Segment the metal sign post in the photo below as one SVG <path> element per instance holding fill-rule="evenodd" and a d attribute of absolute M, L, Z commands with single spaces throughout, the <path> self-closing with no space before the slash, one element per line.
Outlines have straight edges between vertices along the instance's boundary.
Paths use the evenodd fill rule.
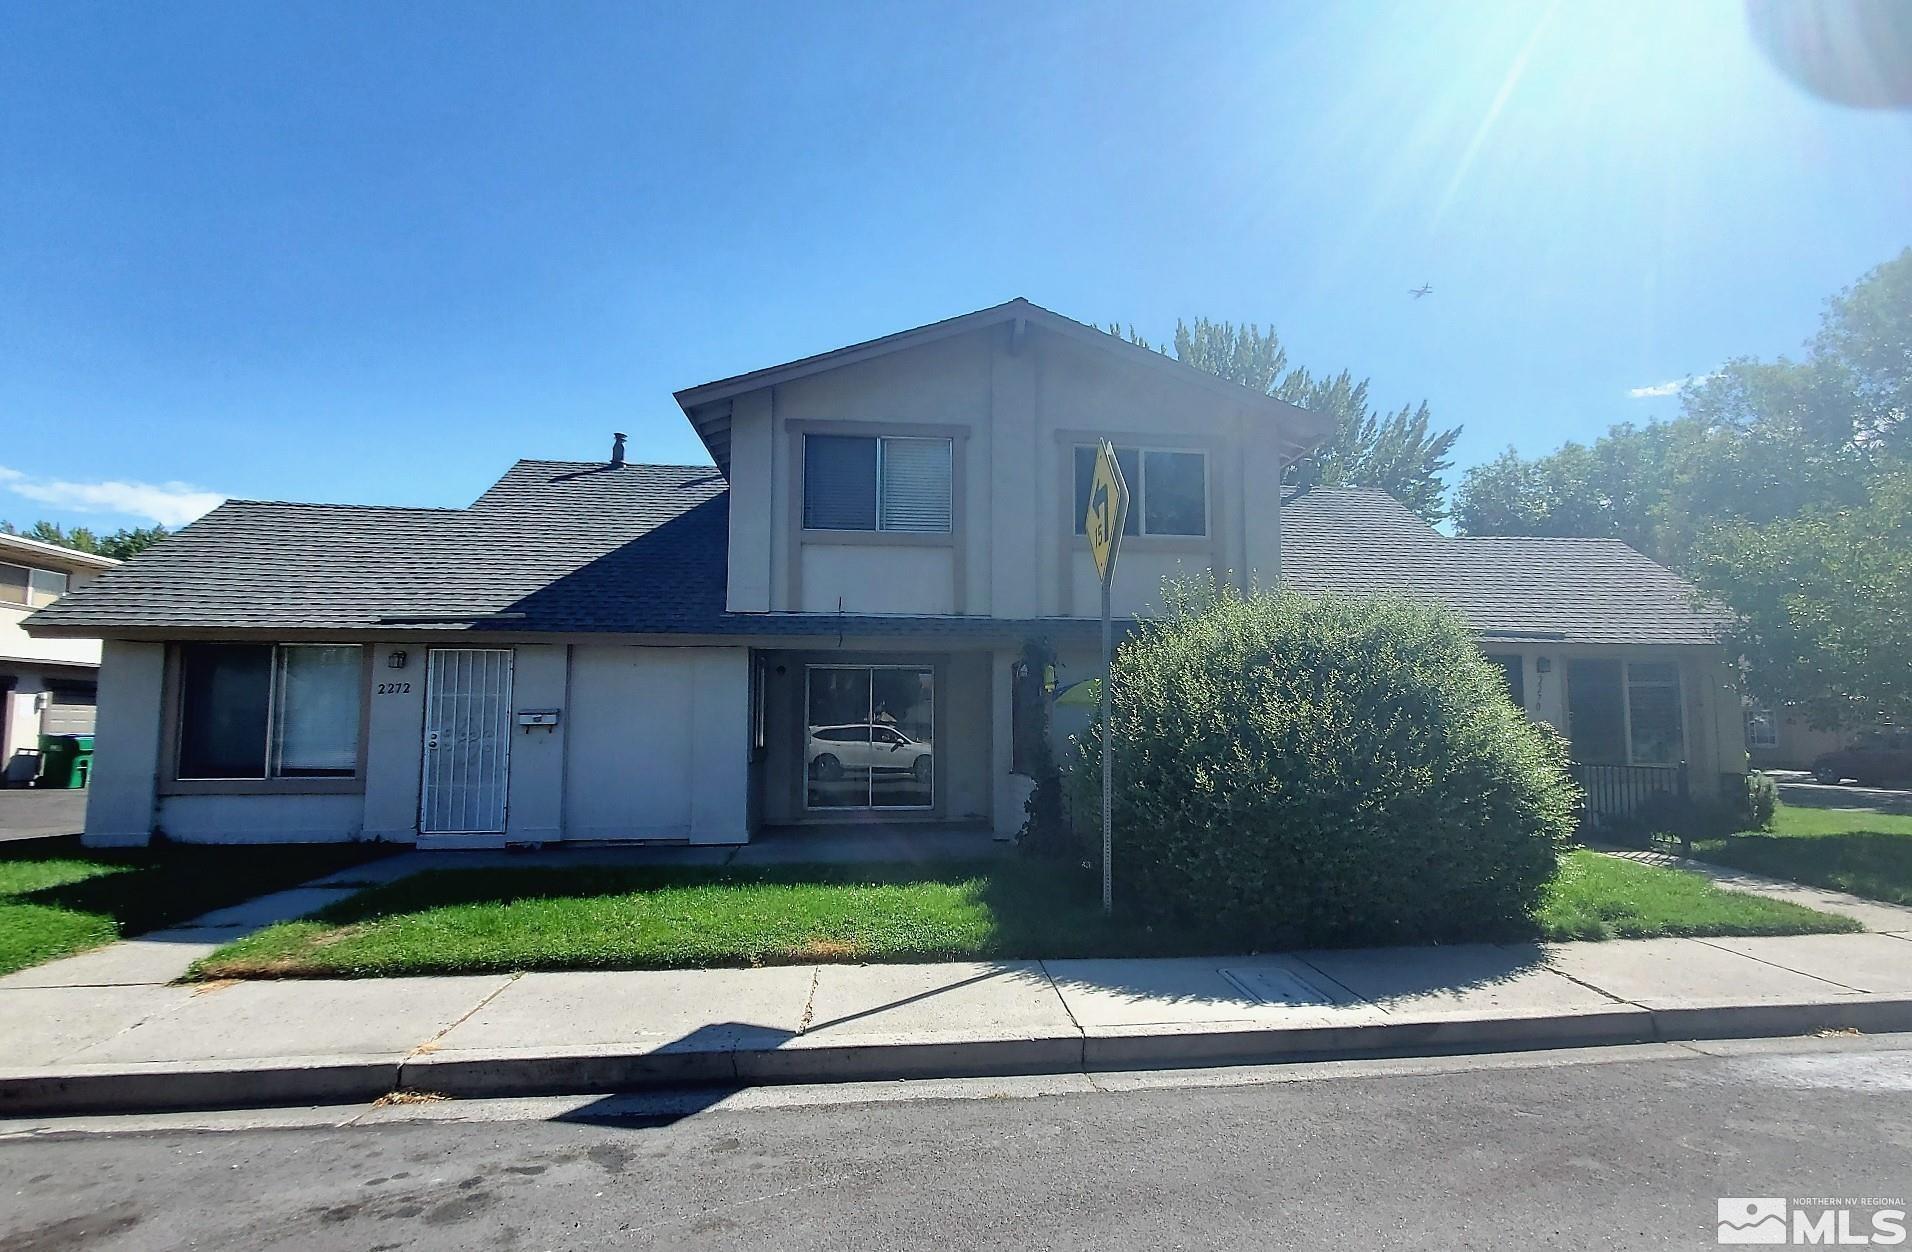
<path fill-rule="evenodd" d="M 1112 913 L 1112 622 L 1110 589 L 1129 504 L 1129 492 L 1113 447 L 1106 439 L 1099 441 L 1093 479 L 1085 520 L 1085 531 L 1101 584 L 1101 632 L 1103 673 L 1100 690 L 1102 839 L 1102 905 L 1105 915 Z"/>

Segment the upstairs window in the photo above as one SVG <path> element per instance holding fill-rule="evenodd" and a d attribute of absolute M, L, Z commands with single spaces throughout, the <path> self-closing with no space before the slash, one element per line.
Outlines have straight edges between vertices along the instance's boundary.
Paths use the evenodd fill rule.
<path fill-rule="evenodd" d="M 37 608 L 50 604 L 68 590 L 68 575 L 62 572 L 39 569 L 8 563 L 0 563 L 0 602 Z"/>
<path fill-rule="evenodd" d="M 180 779 L 350 778 L 357 773 L 362 679 L 360 646 L 354 645 L 283 645 L 189 644 L 181 649 L 178 775 Z"/>
<path fill-rule="evenodd" d="M 948 535 L 953 529 L 953 442 L 946 438 L 809 435 L 804 438 L 803 489 L 803 525 L 806 530 L 875 531 Z"/>
<path fill-rule="evenodd" d="M 1124 535 L 1164 535 L 1202 537 L 1207 535 L 1206 453 L 1194 451 L 1116 447 L 1116 457 L 1132 497 L 1124 528 Z M 1075 448 L 1075 533 L 1082 533 L 1093 479 L 1096 450 L 1092 445 Z"/>

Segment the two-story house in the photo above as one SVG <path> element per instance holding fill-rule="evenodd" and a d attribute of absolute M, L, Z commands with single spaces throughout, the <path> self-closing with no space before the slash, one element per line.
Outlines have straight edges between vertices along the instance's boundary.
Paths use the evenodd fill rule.
<path fill-rule="evenodd" d="M 0 786 L 24 786 L 32 781 L 40 769 L 39 746 L 42 734 L 91 734 L 94 729 L 94 700 L 101 650 L 98 638 L 31 638 L 21 625 L 26 617 L 120 564 L 115 560 L 15 535 L 0 534 Z"/>
<path fill-rule="evenodd" d="M 1317 491 L 1283 503 L 1282 468 L 1328 437 L 1328 421 L 1019 300 L 676 394 L 715 464 L 689 467 L 627 464 L 621 435 L 603 463 L 520 461 L 466 509 L 381 508 L 233 501 L 32 622 L 36 634 L 106 636 L 89 842 L 313 840 L 363 837 L 444 846 L 617 840 L 741 843 L 763 828 L 851 822 L 958 823 L 1014 833 L 1031 780 L 1018 772 L 1018 662 L 1032 638 L 1054 647 L 1065 683 L 1094 673 L 1099 592 L 1081 526 L 1092 445 L 1112 439 L 1135 497 L 1113 594 L 1118 616 L 1147 615 L 1165 575 L 1209 572 L 1249 587 L 1285 577 L 1304 589 L 1401 589 L 1454 602 L 1509 671 L 1510 693 L 1534 714 L 1573 732 L 1587 759 L 1657 789 L 1745 769 L 1739 706 L 1711 616 L 1675 577 L 1621 544 L 1447 539 L 1374 491 Z"/>

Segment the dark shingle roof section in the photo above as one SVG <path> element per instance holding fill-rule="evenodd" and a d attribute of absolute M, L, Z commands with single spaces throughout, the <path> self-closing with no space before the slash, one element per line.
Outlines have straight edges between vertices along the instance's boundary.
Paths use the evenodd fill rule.
<path fill-rule="evenodd" d="M 1704 603 L 1692 586 L 1667 569 L 1618 540 L 1558 538 L 1458 538 L 1441 534 L 1384 492 L 1362 488 L 1317 488 L 1285 496 L 1281 527 L 1283 580 L 1300 589 L 1319 592 L 1400 592 L 1439 600 L 1455 607 L 1479 633 L 1593 644 L 1704 644 L 1716 642 L 1729 616 L 1719 605 Z"/>
<path fill-rule="evenodd" d="M 987 618 L 906 618 L 777 614 L 733 614 L 726 612 L 728 494 L 714 467 L 520 461 L 467 509 L 418 509 L 230 501 L 122 567 L 40 610 L 32 624 L 64 630 L 193 630 L 454 631 L 804 636 L 830 634 L 936 635 L 1013 633 L 1020 624 Z"/>

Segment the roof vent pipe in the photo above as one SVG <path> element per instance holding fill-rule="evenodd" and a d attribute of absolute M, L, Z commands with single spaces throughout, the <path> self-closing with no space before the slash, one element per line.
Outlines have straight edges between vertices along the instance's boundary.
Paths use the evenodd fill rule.
<path fill-rule="evenodd" d="M 615 435 L 610 457 L 610 464 L 614 466 L 622 466 L 625 462 L 625 452 L 626 434 L 618 431 Z"/>

